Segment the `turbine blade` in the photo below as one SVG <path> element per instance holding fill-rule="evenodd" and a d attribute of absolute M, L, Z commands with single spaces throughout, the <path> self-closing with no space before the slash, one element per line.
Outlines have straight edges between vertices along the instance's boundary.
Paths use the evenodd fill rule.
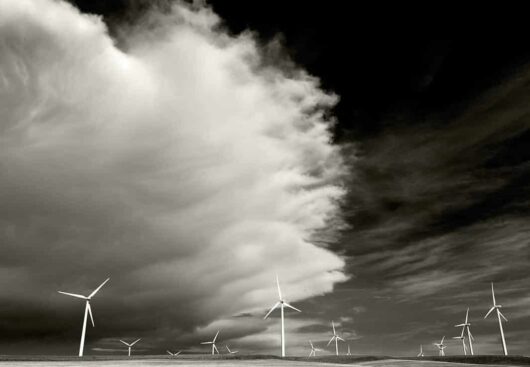
<path fill-rule="evenodd" d="M 332 321 L 333 334 L 334 334 L 335 336 L 336 332 L 334 324 L 334 321 Z"/>
<path fill-rule="evenodd" d="M 102 284 L 91 293 L 88 297 L 89 299 L 93 297 L 106 283 L 111 279 L 109 278 L 107 278 Z"/>
<path fill-rule="evenodd" d="M 90 303 L 88 302 L 87 301 L 87 306 L 89 315 L 92 323 L 93 327 L 95 327 L 93 316 L 91 309 Z"/>
<path fill-rule="evenodd" d="M 219 352 L 216 346 L 215 345 L 214 343 L 213 346 L 213 347 L 215 351 L 219 354 Z"/>
<path fill-rule="evenodd" d="M 58 291 L 58 293 L 74 297 L 87 300 L 87 297 L 86 297 L 82 295 L 70 293 L 66 292 Z"/>
<path fill-rule="evenodd" d="M 328 347 L 335 338 L 335 336 L 333 336 L 328 343 L 327 345 Z"/>
<path fill-rule="evenodd" d="M 218 330 L 212 342 L 215 343 L 216 340 L 219 333 L 219 330 Z"/>
<path fill-rule="evenodd" d="M 499 311 L 499 315 L 507 322 L 508 322 L 507 318 Z"/>
<path fill-rule="evenodd" d="M 203 342 L 199 343 L 204 345 L 207 344 L 213 344 L 213 342 L 209 341 L 207 342 Z"/>
<path fill-rule="evenodd" d="M 468 306 L 466 313 L 465 324 L 469 323 L 468 322 L 469 308 Z"/>
<path fill-rule="evenodd" d="M 459 325 L 455 325 L 455 327 L 463 327 L 466 325 L 464 324 L 457 324 Z"/>
<path fill-rule="evenodd" d="M 345 340 L 338 336 L 337 335 L 337 339 L 342 341 L 346 341 Z"/>
<path fill-rule="evenodd" d="M 496 308 L 493 306 L 484 317 L 485 320 L 491 313 Z"/>
<path fill-rule="evenodd" d="M 272 312 L 273 311 L 280 305 L 280 302 L 277 302 L 270 310 L 265 316 L 264 319 L 266 319 Z"/>
<path fill-rule="evenodd" d="M 132 346 L 137 343 L 137 342 L 141 340 L 142 339 L 137 339 L 137 340 L 130 344 Z"/>
<path fill-rule="evenodd" d="M 284 305 L 296 311 L 301 312 L 301 310 L 300 310 L 285 302 L 284 301 Z"/>
<path fill-rule="evenodd" d="M 495 296 L 494 294 L 494 290 L 493 281 L 491 284 L 492 293 L 493 303 L 494 307 L 496 304 Z"/>
<path fill-rule="evenodd" d="M 470 339 L 473 341 L 475 340 L 469 329 L 468 330 L 468 334 Z"/>
<path fill-rule="evenodd" d="M 443 344 L 443 342 L 445 337 L 444 335 L 440 343 L 442 346 Z"/>
<path fill-rule="evenodd" d="M 172 356 L 175 355 L 169 351 L 167 351 L 168 354 Z"/>
<path fill-rule="evenodd" d="M 181 352 L 182 351 L 178 351 L 178 352 L 174 354 L 174 356 L 178 356 Z"/>
<path fill-rule="evenodd" d="M 311 340 L 309 342 L 310 344 L 312 349 L 314 349 L 314 347 Z"/>
<path fill-rule="evenodd" d="M 282 300 L 282 296 L 280 286 L 278 275 L 276 273 L 277 287 L 278 291 L 279 299 Z"/>
<path fill-rule="evenodd" d="M 122 340 L 119 341 L 121 342 L 127 346 L 129 346 L 129 344 Z"/>

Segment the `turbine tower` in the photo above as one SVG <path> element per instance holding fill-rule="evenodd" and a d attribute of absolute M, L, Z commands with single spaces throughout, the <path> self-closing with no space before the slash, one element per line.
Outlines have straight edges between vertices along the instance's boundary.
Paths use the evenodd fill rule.
<path fill-rule="evenodd" d="M 215 342 L 219 333 L 219 331 L 218 330 L 213 340 L 212 341 L 204 342 L 200 343 L 203 344 L 211 344 L 212 346 L 212 355 L 214 355 L 216 351 L 219 355 L 219 352 L 215 344 Z"/>
<path fill-rule="evenodd" d="M 182 351 L 175 352 L 177 353 L 172 353 L 171 351 L 167 350 L 167 352 L 170 356 L 174 356 L 174 357 L 178 356 L 181 352 Z"/>
<path fill-rule="evenodd" d="M 507 322 L 508 321 L 505 317 L 500 311 L 500 308 L 502 308 L 502 305 L 497 304 L 495 298 L 494 292 L 493 283 L 491 283 L 492 295 L 493 301 L 493 305 L 492 307 L 485 316 L 484 319 L 493 311 L 496 310 L 499 326 L 501 336 L 504 355 L 508 355 L 508 353 L 503 329 L 501 317 Z"/>
<path fill-rule="evenodd" d="M 418 357 L 424 357 L 423 348 L 422 350 L 422 346 L 420 343 L 420 351 L 417 356 Z"/>
<path fill-rule="evenodd" d="M 141 340 L 142 339 L 137 339 L 137 340 L 131 343 L 130 344 L 122 340 L 119 341 L 121 342 L 127 346 L 128 348 L 128 355 L 130 358 L 131 354 L 131 349 L 133 345 L 137 343 L 137 342 Z"/>
<path fill-rule="evenodd" d="M 443 343 L 445 336 L 443 336 L 440 343 L 433 343 L 434 345 L 438 347 L 439 351 L 439 356 L 445 356 L 445 354 L 444 350 L 446 347 Z"/>
<path fill-rule="evenodd" d="M 331 343 L 331 342 L 335 341 L 336 353 L 337 357 L 339 355 L 338 352 L 338 340 L 344 341 L 345 340 L 338 336 L 338 335 L 336 332 L 335 325 L 334 327 L 334 323 L 332 320 L 333 335 L 331 339 L 330 340 L 327 345 L 329 346 Z"/>
<path fill-rule="evenodd" d="M 235 354 L 239 352 L 237 351 L 231 351 L 228 346 L 229 345 L 225 345 L 226 348 L 229 354 Z"/>
<path fill-rule="evenodd" d="M 347 354 L 349 356 L 351 356 L 350 346 L 348 343 Z"/>
<path fill-rule="evenodd" d="M 299 312 L 301 312 L 300 310 L 292 306 L 285 301 L 282 296 L 279 281 L 278 276 L 276 276 L 279 300 L 270 310 L 265 316 L 264 319 L 266 319 L 279 305 L 281 313 L 281 356 L 285 358 L 285 333 L 284 312 L 284 307 L 287 307 Z"/>
<path fill-rule="evenodd" d="M 466 331 L 467 331 L 469 346 L 470 351 L 471 355 L 474 355 L 474 353 L 472 341 L 474 341 L 474 337 L 472 335 L 470 331 L 470 325 L 471 325 L 468 320 L 469 311 L 469 307 L 466 312 L 466 315 L 465 322 L 462 324 L 455 325 L 455 327 L 462 327 L 462 332 L 461 336 L 463 336 Z"/>
<path fill-rule="evenodd" d="M 311 347 L 311 351 L 309 355 L 309 357 L 314 357 L 316 356 L 316 352 L 318 351 L 322 351 L 321 349 L 315 348 L 311 340 L 309 342 Z"/>
<path fill-rule="evenodd" d="M 465 337 L 463 333 L 463 330 L 462 333 L 460 336 L 454 337 L 452 338 L 455 339 L 460 339 L 462 342 L 463 349 L 464 355 L 467 355 L 467 348 L 465 342 Z"/>
<path fill-rule="evenodd" d="M 58 291 L 58 293 L 86 300 L 85 311 L 80 344 L 79 353 L 79 357 L 82 357 L 83 355 L 85 337 L 86 331 L 87 317 L 89 314 L 93 327 L 95 327 L 92 311 L 91 310 L 90 301 L 101 288 L 108 282 L 110 278 L 108 278 L 97 288 L 88 296 L 84 296 L 82 295 Z"/>

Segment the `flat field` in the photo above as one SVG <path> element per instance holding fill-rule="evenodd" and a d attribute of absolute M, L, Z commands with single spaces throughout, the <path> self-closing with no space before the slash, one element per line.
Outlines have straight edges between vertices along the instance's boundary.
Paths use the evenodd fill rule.
<path fill-rule="evenodd" d="M 82 359 L 71 357 L 37 356 L 0 356 L 0 366 L 29 367 L 46 367 L 50 366 L 67 367 L 88 366 L 93 367 L 152 366 L 150 367 L 163 366 L 198 367 L 198 366 L 223 367 L 235 366 L 240 367 L 303 367 L 326 366 L 342 366 L 346 364 L 354 366 L 365 367 L 468 367 L 480 365 L 484 367 L 491 366 L 530 366 L 530 358 L 526 357 L 484 356 L 464 357 L 451 357 L 439 358 L 435 357 L 415 358 L 369 357 L 324 356 L 315 358 L 298 358 L 292 357 L 284 359 L 270 356 L 250 356 L 226 357 L 222 356 L 213 358 L 193 356 L 185 356 L 173 358 L 164 356 L 136 356 L 131 358 L 115 357 L 86 357 Z"/>

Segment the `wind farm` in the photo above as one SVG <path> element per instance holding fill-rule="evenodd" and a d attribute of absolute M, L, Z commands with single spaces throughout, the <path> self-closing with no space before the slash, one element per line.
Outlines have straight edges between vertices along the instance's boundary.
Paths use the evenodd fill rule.
<path fill-rule="evenodd" d="M 478 14 L 459 22 L 441 13 L 449 4 L 422 12 L 376 6 L 373 12 L 361 2 L 327 2 L 192 0 L 0 0 L 0 367 L 241 366 L 469 367 L 474 366 L 530 366 L 530 49 L 525 13 L 510 6 L 506 17 L 497 3 L 492 19 Z M 448 13 L 461 17 L 461 7 Z"/>
<path fill-rule="evenodd" d="M 475 339 L 470 330 L 470 309 L 467 307 L 464 322 L 453 326 L 461 329 L 460 334 L 452 339 L 461 343 L 462 353 L 447 356 L 445 351 L 448 346 L 444 335 L 439 342 L 432 343 L 437 348 L 430 353 L 420 344 L 419 353 L 414 357 L 392 357 L 361 355 L 352 355 L 349 343 L 346 351 L 341 353 L 339 347 L 339 341 L 347 343 L 339 334 L 334 320 L 331 321 L 332 337 L 323 348 L 324 340 L 315 343 L 309 339 L 310 352 L 306 357 L 292 355 L 286 356 L 285 322 L 281 317 L 281 331 L 279 336 L 281 347 L 279 355 L 267 355 L 252 353 L 239 353 L 239 350 L 231 350 L 228 344 L 224 345 L 225 352 L 221 353 L 217 347 L 220 330 L 217 330 L 212 339 L 199 344 L 211 346 L 207 353 L 199 353 L 193 350 L 179 350 L 175 352 L 166 349 L 166 356 L 153 354 L 138 353 L 133 356 L 132 349 L 142 338 L 130 342 L 119 340 L 127 349 L 127 360 L 121 358 L 117 355 L 91 355 L 87 357 L 82 354 L 84 344 L 81 345 L 77 362 L 91 361 L 91 365 L 104 366 L 113 366 L 117 363 L 133 360 L 150 365 L 157 365 L 158 361 L 167 360 L 178 360 L 180 365 L 186 366 L 197 361 L 204 365 L 214 364 L 219 365 L 236 366 L 240 364 L 252 366 L 262 360 L 267 360 L 270 366 L 310 366 L 314 363 L 320 363 L 331 364 L 335 363 L 360 365 L 369 367 L 382 365 L 387 366 L 400 366 L 404 364 L 419 367 L 430 366 L 431 361 L 445 361 L 449 364 L 462 362 L 485 365 L 496 363 L 502 360 L 500 356 L 475 355 L 472 343 Z M 87 316 L 93 321 L 91 307 L 89 302 L 111 278 L 108 278 L 87 296 L 60 291 L 61 294 L 85 300 L 85 312 L 82 331 L 82 343 L 86 330 Z M 300 310 L 286 302 L 283 296 L 278 275 L 276 275 L 276 289 L 278 296 L 278 300 L 265 316 L 265 320 L 275 309 L 279 308 L 282 316 L 284 307 L 300 312 Z M 502 338 L 503 353 L 507 351 L 502 326 L 499 320 L 506 320 L 500 311 L 501 305 L 497 303 L 492 282 L 491 287 L 492 304 L 484 319 L 496 310 Z M 520 365 L 530 365 L 530 358 L 516 357 L 507 358 L 503 363 L 510 364 L 505 361 L 515 361 Z M 50 357 L 41 359 L 67 362 L 75 360 L 67 357 Z M 21 363 L 16 356 L 4 359 L 16 364 Z M 325 349 L 333 343 L 332 349 Z M 31 367 L 32 358 L 28 363 Z"/>

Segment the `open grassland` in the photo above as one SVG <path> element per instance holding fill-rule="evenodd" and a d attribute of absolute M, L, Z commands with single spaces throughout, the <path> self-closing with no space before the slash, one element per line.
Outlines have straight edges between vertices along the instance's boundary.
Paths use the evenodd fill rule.
<path fill-rule="evenodd" d="M 170 366 L 193 367 L 201 366 L 222 367 L 234 366 L 249 367 L 288 367 L 337 366 L 347 364 L 365 367 L 457 367 L 472 366 L 478 364 L 485 366 L 530 366 L 530 358 L 517 356 L 460 356 L 409 358 L 377 357 L 369 356 L 321 356 L 314 358 L 290 357 L 283 359 L 273 356 L 209 356 L 185 355 L 180 357 L 160 356 L 135 356 L 130 358 L 121 356 L 88 356 L 83 358 L 55 356 L 0 356 L 0 366 L 33 367 L 45 367 L 49 366 L 70 367 L 85 365 L 93 367 L 150 366 Z"/>

